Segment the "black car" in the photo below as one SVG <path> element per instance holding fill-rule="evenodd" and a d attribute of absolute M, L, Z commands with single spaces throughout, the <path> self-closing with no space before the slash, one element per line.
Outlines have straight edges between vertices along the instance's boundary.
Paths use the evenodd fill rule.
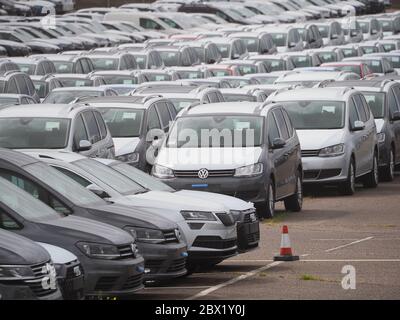
<path fill-rule="evenodd" d="M 0 46 L 1 46 L 6 49 L 8 57 L 9 56 L 26 56 L 32 53 L 32 49 L 28 45 L 21 43 L 15 41 L 3 40 L 0 39 Z"/>
<path fill-rule="evenodd" d="M 187 247 L 181 238 L 178 227 L 175 223 L 155 214 L 137 210 L 123 205 L 109 203 L 101 199 L 90 191 L 50 166 L 28 155 L 7 149 L 0 149 L 0 177 L 6 178 L 33 195 L 59 213 L 70 218 L 86 218 L 109 224 L 122 229 L 133 235 L 137 240 L 137 245 L 140 253 L 147 259 L 164 266 L 162 268 L 154 269 L 149 267 L 150 271 L 146 276 L 147 280 L 167 279 L 181 276 L 186 273 L 185 264 Z M 113 291 L 115 283 L 110 283 L 106 286 L 99 285 L 105 291 Z M 92 281 L 89 285 L 89 289 L 97 288 Z M 81 262 L 85 267 L 85 262 L 79 256 Z M 153 215 L 149 221 L 149 214 Z M 123 286 L 124 284 L 115 278 Z"/>
<path fill-rule="evenodd" d="M 38 244 L 26 238 L 10 232 L 0 229 L 0 300 L 28 300 L 37 299 L 46 300 L 61 299 L 61 293 L 57 286 L 54 267 L 51 262 L 49 253 L 42 247 Z M 0 214 L 2 211 L 2 204 L 0 201 Z M 5 224 L 1 219 L 0 224 Z"/>
<path fill-rule="evenodd" d="M 76 255 L 82 264 L 85 275 L 85 294 L 98 296 L 107 295 L 119 296 L 131 294 L 142 288 L 144 270 L 143 263 L 143 257 L 138 254 L 134 238 L 127 233 L 117 228 L 86 218 L 71 216 L 66 216 L 57 212 L 22 189 L 23 187 L 32 192 L 35 186 L 28 181 L 8 170 L 4 170 L 1 175 L 7 179 L 0 178 L 0 229 L 8 230 L 38 242 L 47 243 L 66 249 Z M 54 289 L 55 284 L 43 287 L 44 290 Z M 53 202 L 58 201 L 53 198 Z"/>

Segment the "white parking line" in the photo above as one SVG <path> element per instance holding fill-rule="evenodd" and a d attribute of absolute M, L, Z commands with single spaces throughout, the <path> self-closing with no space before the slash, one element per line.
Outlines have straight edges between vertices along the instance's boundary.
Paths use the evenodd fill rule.
<path fill-rule="evenodd" d="M 373 239 L 372 235 L 371 237 L 367 237 L 362 239 L 357 240 L 347 244 L 339 246 L 329 249 L 325 250 L 325 252 L 330 252 L 347 247 L 361 242 Z"/>
<path fill-rule="evenodd" d="M 273 267 L 283 263 L 284 262 L 278 261 L 280 262 L 274 262 L 254 270 L 246 273 L 230 280 L 215 286 L 213 286 L 198 293 L 190 297 L 185 299 L 186 300 L 193 300 L 195 299 L 204 297 L 213 292 L 225 287 L 246 279 L 252 277 L 257 274 Z"/>
<path fill-rule="evenodd" d="M 147 290 L 152 289 L 158 289 L 156 290 L 163 289 L 175 289 L 173 290 L 182 289 L 206 289 L 211 287 L 209 286 L 154 286 L 150 287 L 146 287 L 143 289 Z"/>

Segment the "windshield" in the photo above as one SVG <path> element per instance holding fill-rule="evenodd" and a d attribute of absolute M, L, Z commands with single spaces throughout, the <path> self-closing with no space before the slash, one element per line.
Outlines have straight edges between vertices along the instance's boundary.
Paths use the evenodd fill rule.
<path fill-rule="evenodd" d="M 177 112 L 178 112 L 182 109 L 195 104 L 197 104 L 201 101 L 198 99 L 191 99 L 181 98 L 183 99 L 175 98 L 168 98 L 173 104 Z"/>
<path fill-rule="evenodd" d="M 247 50 L 250 52 L 257 52 L 258 50 L 258 39 L 256 38 L 245 38 L 241 37 L 240 39 L 244 42 L 247 47 Z"/>
<path fill-rule="evenodd" d="M 209 69 L 207 70 L 211 73 L 212 77 L 231 76 L 229 75 L 231 75 L 231 71 L 228 69 Z"/>
<path fill-rule="evenodd" d="M 251 95 L 241 94 L 223 94 L 224 98 L 225 101 L 228 102 L 245 101 L 254 102 L 256 101 L 256 97 Z"/>
<path fill-rule="evenodd" d="M 293 63 L 296 68 L 309 67 L 313 66 L 312 65 L 312 61 L 310 56 L 292 56 L 291 59 Z"/>
<path fill-rule="evenodd" d="M 300 130 L 321 129 L 338 129 L 344 127 L 344 116 L 345 106 L 344 102 L 328 101 L 289 101 L 285 102 L 281 102 L 289 114 L 295 128 Z"/>
<path fill-rule="evenodd" d="M 258 116 L 241 116 L 212 115 L 208 116 L 184 117 L 176 120 L 167 141 L 167 147 L 172 148 L 198 148 L 249 147 L 260 146 L 262 142 L 262 134 L 263 118 Z"/>
<path fill-rule="evenodd" d="M 255 75 L 255 77 L 260 84 L 274 84 L 275 82 L 278 78 L 278 76 L 269 76 L 257 77 L 257 75 Z"/>
<path fill-rule="evenodd" d="M 70 91 L 54 91 L 50 92 L 43 102 L 43 103 L 56 104 L 67 104 L 80 97 L 88 97 L 86 96 L 95 97 L 101 96 L 103 95 L 101 91 L 87 90 L 89 91 L 79 90 L 72 90 Z"/>
<path fill-rule="evenodd" d="M 230 56 L 230 45 L 228 44 L 216 44 L 221 54 L 222 58 L 229 58 Z"/>
<path fill-rule="evenodd" d="M 93 56 L 91 58 L 92 63 L 93 61 L 94 69 L 97 70 L 118 70 L 119 64 L 119 59 L 117 58 L 101 58 Z"/>
<path fill-rule="evenodd" d="M 375 119 L 379 119 L 384 117 L 385 111 L 384 104 L 385 98 L 385 94 L 382 92 L 362 92 L 365 98 L 368 103 L 373 114 Z"/>
<path fill-rule="evenodd" d="M 70 119 L 50 118 L 36 118 L 23 117 L 19 118 L 0 118 L 0 147 L 15 149 L 61 149 L 67 147 L 70 124 Z"/>
<path fill-rule="evenodd" d="M 135 77 L 133 76 L 115 75 L 104 75 L 101 77 L 103 77 L 107 85 L 108 84 L 137 84 L 137 81 Z"/>
<path fill-rule="evenodd" d="M 62 217 L 61 215 L 45 204 L 39 200 L 34 198 L 29 194 L 23 190 L 23 186 L 19 187 L 12 183 L 11 184 L 12 177 L 8 177 L 7 173 L 2 173 L 1 176 L 11 181 L 10 182 L 0 177 L 0 202 L 13 210 L 24 219 L 32 221 L 39 220 L 45 220 L 45 219 Z"/>
<path fill-rule="evenodd" d="M 62 173 L 55 169 L 45 164 L 46 163 L 36 162 L 38 163 L 31 164 L 24 167 L 27 171 L 38 179 L 44 182 L 54 190 L 68 198 L 72 202 L 76 205 L 84 207 L 93 205 L 97 203 L 101 203 L 105 204 L 106 203 L 93 193 Z"/>
<path fill-rule="evenodd" d="M 124 163 L 120 163 L 111 167 L 111 168 L 119 172 L 125 176 L 139 184 L 145 188 L 149 190 L 171 192 L 175 190 L 164 183 L 142 171 Z"/>
<path fill-rule="evenodd" d="M 45 81 L 36 80 L 32 80 L 35 87 L 35 89 L 40 99 L 41 98 L 45 98 L 47 94 L 47 86 Z"/>
<path fill-rule="evenodd" d="M 321 34 L 322 38 L 328 38 L 329 34 L 329 26 L 318 26 L 319 33 Z"/>
<path fill-rule="evenodd" d="M 103 117 L 110 131 L 113 138 L 119 138 L 138 137 L 140 136 L 142 120 L 143 116 L 144 110 L 140 109 L 122 108 L 98 108 Z"/>
<path fill-rule="evenodd" d="M 319 57 L 322 63 L 333 62 L 337 61 L 336 54 L 332 52 L 321 52 L 323 53 L 318 53 L 318 57 Z"/>
<path fill-rule="evenodd" d="M 282 71 L 286 70 L 286 68 L 284 60 L 276 59 L 272 59 L 268 60 L 264 60 L 267 64 L 269 67 L 269 69 L 271 72 L 276 71 Z"/>
<path fill-rule="evenodd" d="M 377 47 L 373 46 L 363 46 L 361 47 L 363 54 L 369 54 L 373 53 L 378 52 L 378 51 Z"/>
<path fill-rule="evenodd" d="M 383 69 L 382 66 L 381 61 L 377 60 L 367 60 L 365 61 L 364 61 L 372 72 L 375 73 L 383 73 Z"/>
<path fill-rule="evenodd" d="M 383 49 L 385 52 L 389 52 L 395 50 L 396 50 L 396 45 L 394 44 L 390 44 L 390 43 L 388 44 L 384 44 L 382 45 Z"/>
<path fill-rule="evenodd" d="M 146 191 L 143 187 L 119 173 L 105 165 L 98 162 L 98 161 L 91 159 L 84 159 L 73 162 L 73 164 L 99 179 L 103 182 L 119 193 L 126 195 Z"/>
<path fill-rule="evenodd" d="M 393 68 L 400 68 L 400 56 L 386 56 L 386 57 L 392 64 Z"/>
<path fill-rule="evenodd" d="M 295 81 L 276 81 L 276 83 L 290 85 L 300 85 L 307 88 L 310 88 L 321 82 L 323 80 L 316 81 L 310 80 L 300 81 L 302 80 L 297 80 Z"/>
<path fill-rule="evenodd" d="M 274 43 L 277 47 L 281 47 L 286 46 L 287 33 L 271 33 L 272 39 Z"/>
<path fill-rule="evenodd" d="M 151 72 L 153 73 L 147 73 L 143 74 L 143 75 L 146 79 L 148 82 L 157 81 L 171 81 L 172 79 L 171 75 L 164 73 L 155 73 Z"/>
<path fill-rule="evenodd" d="M 379 20 L 380 23 L 383 31 L 385 32 L 389 32 L 393 31 L 393 28 L 392 21 L 388 20 Z"/>
<path fill-rule="evenodd" d="M 63 61 L 53 61 L 54 64 L 56 69 L 57 73 L 74 73 L 73 70 L 73 62 Z"/>
<path fill-rule="evenodd" d="M 179 70 L 181 71 L 177 71 L 177 75 L 178 74 L 180 79 L 198 79 L 203 78 L 203 75 L 201 71 L 183 71 Z"/>
<path fill-rule="evenodd" d="M 34 64 L 30 64 L 18 63 L 17 64 L 21 72 L 24 72 L 30 75 L 33 75 L 35 72 L 36 66 Z"/>
<path fill-rule="evenodd" d="M 179 66 L 180 54 L 178 51 L 174 52 L 168 51 L 157 51 L 160 53 L 163 63 L 164 61 L 165 66 Z"/>
<path fill-rule="evenodd" d="M 238 65 L 237 68 L 239 72 L 239 73 L 242 77 L 243 75 L 257 73 L 258 71 L 256 66 L 248 65 Z"/>
<path fill-rule="evenodd" d="M 18 104 L 18 99 L 14 98 L 4 97 L 0 97 L 0 105 L 14 104 Z"/>
<path fill-rule="evenodd" d="M 225 79 L 225 80 L 229 82 L 229 83 L 232 88 L 238 88 L 238 87 L 251 84 L 251 81 L 248 79 L 234 79 L 236 78 L 230 79 L 229 77 Z"/>
<path fill-rule="evenodd" d="M 347 71 L 352 72 L 357 74 L 361 77 L 362 77 L 361 73 L 361 69 L 360 66 L 356 65 L 345 65 L 341 66 L 335 66 L 335 69 L 337 69 L 341 71 Z"/>
<path fill-rule="evenodd" d="M 146 69 L 146 55 L 143 55 L 137 54 L 133 52 L 130 53 L 133 55 L 134 55 L 135 59 L 139 69 Z"/>
<path fill-rule="evenodd" d="M 362 31 L 364 34 L 369 33 L 369 22 L 359 22 L 359 26 L 360 26 Z"/>
<path fill-rule="evenodd" d="M 83 79 L 77 78 L 79 79 L 69 78 L 58 78 L 58 79 L 62 84 L 65 87 L 74 87 L 89 86 L 93 86 L 93 80 L 87 79 Z"/>
<path fill-rule="evenodd" d="M 354 57 L 358 56 L 357 50 L 353 48 L 345 48 L 347 49 L 342 49 L 343 56 L 346 58 L 349 57 Z"/>

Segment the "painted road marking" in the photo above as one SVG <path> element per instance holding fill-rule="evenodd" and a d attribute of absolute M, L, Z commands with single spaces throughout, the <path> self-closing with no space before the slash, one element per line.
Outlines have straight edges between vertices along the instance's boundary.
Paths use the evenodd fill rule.
<path fill-rule="evenodd" d="M 193 300 L 195 299 L 204 297 L 211 293 L 220 289 L 251 277 L 259 273 L 269 269 L 275 266 L 279 265 L 283 263 L 282 261 L 277 261 L 264 266 L 254 270 L 246 273 L 230 280 L 204 290 L 190 297 L 185 299 L 186 300 Z"/>
<path fill-rule="evenodd" d="M 325 250 L 325 252 L 330 252 L 344 248 L 361 242 L 373 239 L 372 235 L 371 237 L 365 237 L 367 238 L 360 239 L 356 241 L 350 242 L 350 243 L 339 246 L 329 249 Z"/>

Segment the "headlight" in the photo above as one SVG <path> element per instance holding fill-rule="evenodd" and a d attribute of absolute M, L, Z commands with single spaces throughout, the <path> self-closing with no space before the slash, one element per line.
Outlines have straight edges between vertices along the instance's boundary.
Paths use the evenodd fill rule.
<path fill-rule="evenodd" d="M 114 245 L 99 244 L 95 243 L 78 242 L 77 247 L 86 255 L 91 258 L 100 259 L 106 259 L 110 260 L 119 258 L 120 254 L 118 248 Z"/>
<path fill-rule="evenodd" d="M 162 243 L 166 240 L 165 239 L 163 232 L 161 230 L 145 228 L 133 227 L 127 227 L 126 230 L 130 229 L 134 229 L 135 233 L 136 231 L 137 242 L 154 243 L 152 244 Z"/>
<path fill-rule="evenodd" d="M 246 177 L 255 176 L 261 174 L 263 171 L 263 164 L 261 163 L 255 163 L 257 164 L 252 164 L 247 166 L 241 167 L 236 169 L 235 172 L 234 176 L 237 177 Z"/>
<path fill-rule="evenodd" d="M 384 143 L 385 141 L 385 133 L 378 133 L 377 135 L 378 143 Z"/>
<path fill-rule="evenodd" d="M 162 179 L 173 178 L 174 176 L 172 169 L 162 166 L 155 164 L 152 169 L 152 175 L 153 175 L 158 178 Z"/>
<path fill-rule="evenodd" d="M 137 163 L 139 160 L 139 153 L 135 152 L 132 153 L 119 156 L 116 156 L 115 159 L 123 162 L 132 163 Z"/>
<path fill-rule="evenodd" d="M 181 213 L 185 220 L 194 220 L 199 221 L 197 220 L 206 221 L 216 221 L 216 218 L 212 212 L 200 211 L 181 211 Z"/>
<path fill-rule="evenodd" d="M 336 145 L 327 147 L 320 150 L 319 155 L 321 157 L 333 157 L 338 156 L 344 154 L 344 144 L 338 144 Z"/>
<path fill-rule="evenodd" d="M 26 278 L 30 278 L 34 277 L 33 271 L 32 271 L 30 267 L 20 266 L 0 266 L 0 280 L 16 280 Z"/>

